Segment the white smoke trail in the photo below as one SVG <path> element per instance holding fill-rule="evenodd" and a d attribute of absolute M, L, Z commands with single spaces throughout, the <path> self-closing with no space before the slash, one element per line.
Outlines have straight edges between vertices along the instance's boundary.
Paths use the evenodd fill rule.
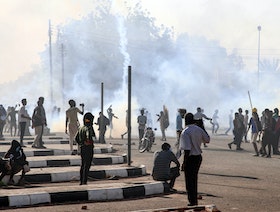
<path fill-rule="evenodd" d="M 127 45 L 128 43 L 126 35 L 126 28 L 124 24 L 124 17 L 120 15 L 117 16 L 118 24 L 118 30 L 120 37 L 120 44 L 119 48 L 121 53 L 124 57 L 123 68 L 123 74 L 122 78 L 123 82 L 122 87 L 122 91 L 126 91 L 125 90 L 127 87 L 127 72 L 128 66 L 129 66 L 131 61 L 129 53 L 127 51 Z"/>

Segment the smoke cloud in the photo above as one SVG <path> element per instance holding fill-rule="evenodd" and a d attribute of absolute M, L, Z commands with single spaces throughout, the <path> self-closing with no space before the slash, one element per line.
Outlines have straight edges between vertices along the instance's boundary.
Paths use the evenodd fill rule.
<path fill-rule="evenodd" d="M 259 113 L 266 107 L 272 109 L 280 105 L 276 95 L 279 90 L 276 82 L 278 73 L 261 73 L 259 79 L 257 73 L 243 71 L 244 66 L 242 58 L 235 52 L 227 53 L 226 49 L 219 45 L 219 41 L 208 40 L 207 38 L 191 36 L 186 33 L 175 36 L 174 29 L 156 25 L 153 17 L 138 4 L 134 7 L 127 8 L 127 13 L 122 15 L 112 13 L 112 4 L 108 1 L 101 1 L 96 7 L 91 14 L 79 20 L 71 20 L 67 24 L 58 26 L 57 38 L 52 42 L 53 58 L 53 65 L 52 88 L 50 88 L 49 53 L 48 45 L 40 55 L 41 63 L 34 66 L 33 71 L 13 82 L 2 84 L 1 93 L 1 102 L 4 106 L 13 105 L 20 102 L 21 98 L 27 98 L 30 114 L 34 107 L 39 96 L 45 96 L 45 106 L 48 110 L 49 120 L 51 131 L 64 130 L 64 112 L 69 107 L 68 100 L 73 99 L 78 103 L 85 103 L 85 110 L 93 112 L 97 119 L 98 113 L 101 109 L 100 98 L 100 84 L 104 82 L 104 101 L 105 109 L 113 104 L 113 113 L 120 118 L 114 120 L 114 127 L 113 136 L 119 137 L 126 129 L 125 120 L 127 105 L 127 65 L 132 66 L 132 94 L 133 98 L 132 125 L 133 134 L 137 134 L 137 125 L 136 121 L 140 108 L 144 108 L 150 112 L 155 127 L 159 127 L 157 116 L 165 104 L 169 111 L 170 125 L 166 134 L 175 136 L 175 123 L 177 108 L 186 108 L 188 112 L 195 113 L 197 107 L 203 108 L 206 115 L 211 116 L 218 108 L 221 125 L 228 126 L 228 113 L 232 108 L 235 112 L 240 106 L 244 109 L 251 109 L 248 94 L 250 90 L 253 107 L 257 107 Z M 51 117 L 51 111 L 54 106 L 61 107 L 61 113 L 59 117 Z M 65 46 L 64 59 L 64 75 L 62 75 L 62 59 L 61 44 Z M 54 102 L 50 102 L 50 92 L 53 88 Z M 61 87 L 64 80 L 64 88 Z"/>

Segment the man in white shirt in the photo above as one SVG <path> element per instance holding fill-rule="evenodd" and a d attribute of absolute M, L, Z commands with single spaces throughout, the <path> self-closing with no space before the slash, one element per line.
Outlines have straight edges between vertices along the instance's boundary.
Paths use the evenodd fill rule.
<path fill-rule="evenodd" d="M 185 181 L 187 193 L 188 194 L 189 206 L 198 205 L 197 198 L 197 191 L 198 173 L 202 160 L 202 156 L 201 143 L 210 143 L 210 138 L 206 131 L 201 128 L 195 124 L 194 117 L 192 113 L 187 113 L 185 117 L 185 122 L 186 128 L 182 131 L 180 139 L 180 145 L 179 149 L 184 151 L 184 160 L 182 168 L 185 174 Z"/>
<path fill-rule="evenodd" d="M 20 132 L 20 144 L 22 147 L 26 147 L 25 146 L 23 143 L 23 139 L 25 132 L 26 127 L 29 120 L 30 122 L 31 118 L 28 113 L 25 107 L 27 104 L 27 100 L 25 98 L 21 100 L 22 106 L 19 111 L 18 115 L 18 119 Z"/>

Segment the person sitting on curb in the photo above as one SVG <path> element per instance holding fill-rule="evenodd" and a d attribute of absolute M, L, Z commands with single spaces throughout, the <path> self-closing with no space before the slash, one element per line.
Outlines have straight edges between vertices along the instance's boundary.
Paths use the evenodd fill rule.
<path fill-rule="evenodd" d="M 157 181 L 166 181 L 170 180 L 169 184 L 170 188 L 170 191 L 175 191 L 177 190 L 173 188 L 177 177 L 180 176 L 180 164 L 174 153 L 170 150 L 171 145 L 167 143 L 163 143 L 161 149 L 162 147 L 162 151 L 156 151 L 154 154 L 154 164 L 152 172 L 153 179 Z M 171 167 L 170 169 L 171 162 L 174 162 L 176 165 L 176 167 Z"/>
<path fill-rule="evenodd" d="M 10 169 L 5 169 L 6 172 L 2 172 L 1 176 L 0 177 L 0 182 L 5 175 L 10 175 L 8 185 L 14 185 L 14 181 L 13 179 L 14 175 L 21 171 L 22 171 L 22 173 L 17 185 L 24 185 L 25 183 L 24 179 L 26 172 L 28 172 L 30 170 L 28 161 L 26 160 L 26 156 L 24 153 L 22 148 L 20 144 L 17 140 L 12 140 L 10 149 L 7 152 L 4 157 L 4 158 L 9 159 L 10 163 Z"/>

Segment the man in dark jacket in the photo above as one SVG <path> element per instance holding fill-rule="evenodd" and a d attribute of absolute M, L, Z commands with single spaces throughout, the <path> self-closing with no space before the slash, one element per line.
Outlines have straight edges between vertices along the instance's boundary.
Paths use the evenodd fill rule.
<path fill-rule="evenodd" d="M 96 140 L 96 136 L 92 124 L 93 126 L 93 122 L 94 116 L 90 113 L 86 113 L 83 118 L 84 126 L 80 127 L 75 137 L 76 142 L 81 146 L 81 157 L 82 161 L 80 171 L 80 185 L 84 185 L 87 184 L 88 176 L 92 161 L 93 157 L 94 140 Z"/>

